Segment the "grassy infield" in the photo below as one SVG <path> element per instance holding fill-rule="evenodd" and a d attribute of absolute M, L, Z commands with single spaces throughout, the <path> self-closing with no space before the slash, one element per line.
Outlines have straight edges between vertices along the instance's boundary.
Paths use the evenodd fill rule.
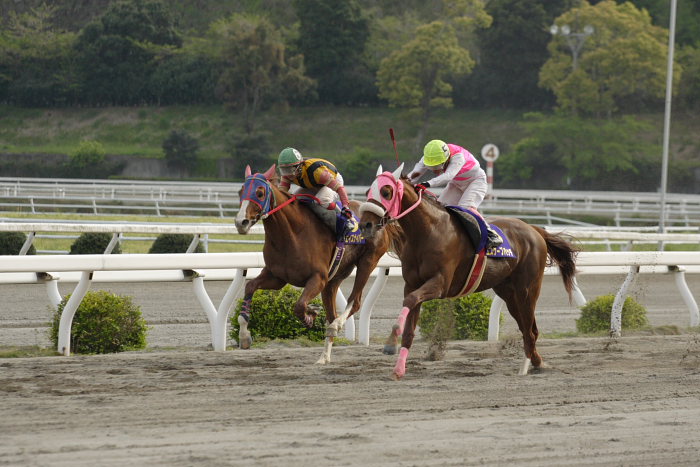
<path fill-rule="evenodd" d="M 161 142 L 173 128 L 183 128 L 198 139 L 201 145 L 200 156 L 211 161 L 227 156 L 226 139 L 240 132 L 241 122 L 237 116 L 223 112 L 219 107 L 84 109 L 22 109 L 2 107 L 0 114 L 0 151 L 12 153 L 72 153 L 81 139 L 93 139 L 101 142 L 108 153 L 137 155 L 149 157 L 162 157 Z M 350 156 L 359 148 L 369 149 L 381 159 L 394 159 L 393 149 L 387 130 L 392 126 L 397 134 L 399 155 L 410 163 L 417 158 L 413 136 L 417 132 L 416 119 L 402 111 L 393 109 L 314 108 L 297 110 L 264 112 L 259 123 L 270 132 L 270 141 L 273 147 L 296 146 L 306 154 L 321 156 L 331 154 L 338 161 Z M 429 132 L 429 137 L 464 142 L 476 151 L 487 143 L 496 143 L 503 152 L 523 135 L 518 123 L 522 115 L 515 112 L 475 112 L 453 109 L 437 112 L 432 128 L 440 128 L 439 135 Z M 32 219 L 67 219 L 179 222 L 231 223 L 233 219 L 207 218 L 171 218 L 136 216 L 107 217 L 61 214 L 47 216 L 31 215 Z M 15 357 L 53 355 L 53 350 L 34 348 L 9 348 L 0 346 L 0 357 Z M 37 239 L 34 246 L 40 250 L 69 250 L 72 240 Z M 238 251 L 261 251 L 258 245 L 209 244 L 209 252 Z M 124 253 L 147 253 L 151 243 L 128 241 L 121 246 Z M 680 140 L 689 143 L 683 122 L 673 128 L 681 133 Z M 682 250 L 696 250 L 699 245 L 672 245 L 667 249 Z M 6 217 L 28 217 L 17 213 L 2 213 Z M 603 245 L 585 247 L 591 251 L 605 249 Z M 661 121 L 659 116 L 649 116 L 649 120 L 656 124 Z M 655 249 L 654 245 L 638 247 L 638 249 Z M 241 236 L 231 235 L 223 238 L 236 238 Z M 245 236 L 249 239 L 262 237 Z"/>

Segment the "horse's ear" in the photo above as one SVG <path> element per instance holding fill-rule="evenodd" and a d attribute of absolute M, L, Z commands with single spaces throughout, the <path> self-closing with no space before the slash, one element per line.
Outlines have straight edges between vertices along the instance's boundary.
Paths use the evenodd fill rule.
<path fill-rule="evenodd" d="M 404 163 L 400 163 L 402 164 L 393 172 L 394 179 L 399 180 L 401 177 L 404 165 Z"/>
<path fill-rule="evenodd" d="M 246 178 L 250 176 L 252 173 L 251 169 L 249 165 L 247 165 L 245 169 L 245 173 L 244 175 Z"/>
<path fill-rule="evenodd" d="M 269 180 L 276 174 L 275 169 L 276 171 L 276 164 L 272 164 L 272 166 L 263 174 L 266 179 Z"/>
<path fill-rule="evenodd" d="M 376 176 L 378 176 L 383 173 L 383 169 L 381 163 L 378 167 L 377 171 Z"/>

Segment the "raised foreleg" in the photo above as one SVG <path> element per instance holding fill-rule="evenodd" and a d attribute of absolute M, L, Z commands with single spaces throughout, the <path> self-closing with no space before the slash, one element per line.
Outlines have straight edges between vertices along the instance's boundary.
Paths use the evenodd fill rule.
<path fill-rule="evenodd" d="M 327 282 L 327 276 L 320 274 L 314 274 L 305 284 L 302 292 L 294 307 L 294 313 L 302 322 L 307 328 L 312 328 L 314 324 L 316 316 L 318 315 L 318 309 L 315 307 L 309 306 L 309 302 L 320 294 L 324 288 Z"/>
<path fill-rule="evenodd" d="M 244 349 L 249 349 L 252 344 L 252 338 L 248 328 L 248 324 L 250 320 L 252 297 L 256 290 L 263 289 L 268 289 L 277 290 L 283 287 L 287 283 L 272 274 L 267 268 L 263 268 L 259 275 L 254 279 L 248 282 L 245 287 L 244 296 L 241 312 L 238 317 L 239 329 L 239 348 Z"/>

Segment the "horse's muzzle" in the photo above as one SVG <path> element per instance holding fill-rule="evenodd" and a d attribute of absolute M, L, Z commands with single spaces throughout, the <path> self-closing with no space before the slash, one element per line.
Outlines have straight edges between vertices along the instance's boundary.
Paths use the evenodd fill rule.
<path fill-rule="evenodd" d="M 235 225 L 239 234 L 247 234 L 250 228 L 253 224 L 254 223 L 247 219 L 238 220 L 238 218 L 235 222 Z"/>

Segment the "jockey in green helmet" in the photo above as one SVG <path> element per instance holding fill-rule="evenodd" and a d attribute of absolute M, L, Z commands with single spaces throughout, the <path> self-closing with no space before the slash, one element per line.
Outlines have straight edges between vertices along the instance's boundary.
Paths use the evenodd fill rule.
<path fill-rule="evenodd" d="M 278 157 L 278 165 L 281 175 L 280 188 L 289 191 L 292 184 L 299 186 L 294 192 L 314 195 L 318 200 L 320 205 L 327 209 L 334 209 L 342 214 L 347 219 L 345 227 L 345 233 L 353 231 L 356 227 L 356 223 L 349 205 L 349 200 L 343 182 L 343 178 L 334 165 L 326 160 L 318 158 L 304 158 L 298 150 L 289 147 L 282 150 Z M 342 210 L 338 204 L 339 200 L 342 204 Z"/>
<path fill-rule="evenodd" d="M 410 181 L 415 184 L 429 170 L 436 176 L 417 185 L 424 188 L 447 185 L 437 200 L 444 205 L 456 205 L 469 210 L 483 218 L 477 209 L 485 197 L 488 188 L 486 174 L 481 167 L 477 159 L 466 149 L 458 145 L 445 143 L 441 140 L 431 140 L 425 145 L 422 158 L 414 167 L 409 176 Z M 489 246 L 496 246 L 502 243 L 501 238 L 489 225 L 488 230 Z"/>

